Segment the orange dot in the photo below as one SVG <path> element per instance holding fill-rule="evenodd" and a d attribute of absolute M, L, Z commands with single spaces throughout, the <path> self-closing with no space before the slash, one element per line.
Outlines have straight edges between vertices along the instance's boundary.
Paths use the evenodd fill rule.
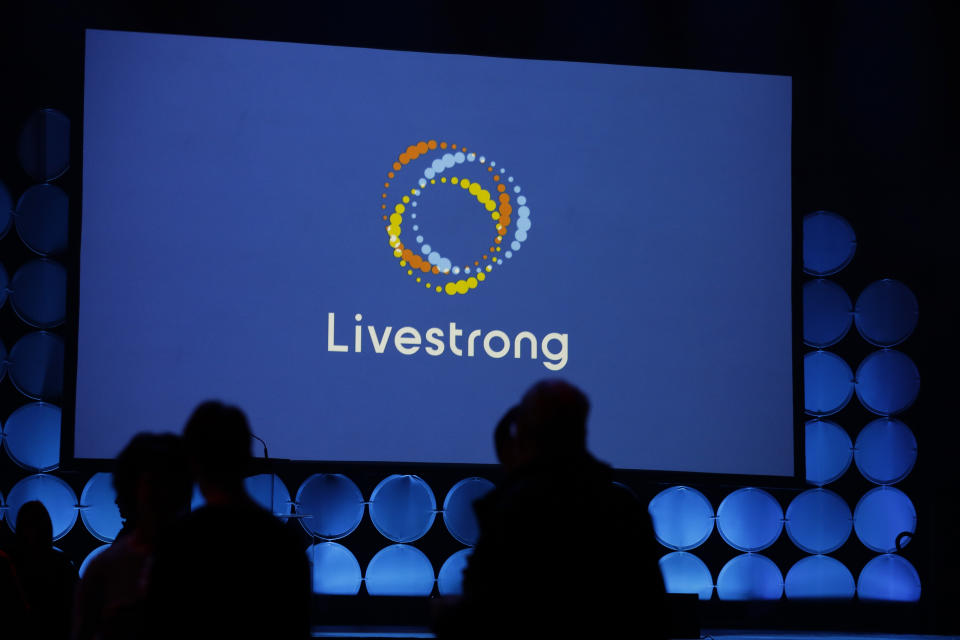
<path fill-rule="evenodd" d="M 394 162 L 392 166 L 395 171 L 399 171 L 401 169 L 402 165 L 398 162 Z"/>
<path fill-rule="evenodd" d="M 500 220 L 501 226 L 505 227 L 509 226 L 511 220 L 509 215 L 503 215 Z"/>
<path fill-rule="evenodd" d="M 411 265 L 415 269 L 419 269 L 422 263 L 422 258 L 418 255 L 414 254 L 408 259 Z"/>
<path fill-rule="evenodd" d="M 490 249 L 491 252 L 495 251 L 495 247 L 493 246 L 491 246 Z"/>
<path fill-rule="evenodd" d="M 447 143 L 442 141 L 440 143 L 440 148 L 442 149 L 446 149 L 447 147 Z"/>
<path fill-rule="evenodd" d="M 499 184 L 498 186 L 497 184 L 497 190 L 501 193 L 503 193 L 505 191 L 505 187 L 503 184 Z"/>
<path fill-rule="evenodd" d="M 488 256 L 487 255 L 483 255 L 483 259 L 486 260 L 488 259 Z"/>
<path fill-rule="evenodd" d="M 432 150 L 437 148 L 437 142 L 434 140 L 430 140 L 427 144 L 428 148 Z"/>
<path fill-rule="evenodd" d="M 409 262 L 413 263 L 412 262 L 414 255 L 410 249 L 404 249 L 402 253 L 402 257 Z"/>
<path fill-rule="evenodd" d="M 389 182 L 385 182 L 384 186 L 385 188 L 389 188 Z"/>
<path fill-rule="evenodd" d="M 416 145 L 419 153 L 422 154 L 426 153 L 428 150 L 427 142 L 421 141 Z"/>
<path fill-rule="evenodd" d="M 505 193 L 504 193 L 499 196 L 499 200 L 501 203 L 505 203 L 509 202 L 509 195 Z"/>
<path fill-rule="evenodd" d="M 399 160 L 403 165 L 408 164 L 410 160 L 409 156 L 405 153 L 401 153 L 399 156 Z"/>
<path fill-rule="evenodd" d="M 395 175 L 392 171 L 387 173 L 388 177 L 388 178 L 393 179 Z"/>
<path fill-rule="evenodd" d="M 493 179 L 494 181 L 498 181 L 500 180 L 500 176 L 498 175 L 494 175 Z M 504 185 L 498 185 L 501 187 Z"/>
<path fill-rule="evenodd" d="M 502 216 L 506 215 L 507 217 L 512 211 L 512 207 L 508 203 L 504 203 L 500 205 L 499 210 Z"/>
<path fill-rule="evenodd" d="M 479 266 L 480 262 L 479 264 L 479 261 L 475 261 L 474 265 L 477 266 Z"/>
<path fill-rule="evenodd" d="M 500 230 L 498 230 L 498 234 L 502 236 L 506 234 L 507 233 L 507 229 L 504 227 L 502 225 Z"/>
<path fill-rule="evenodd" d="M 404 250 L 404 246 L 402 243 L 398 243 L 397 247 L 396 248 L 402 251 Z"/>
<path fill-rule="evenodd" d="M 439 274 L 439 269 L 437 266 L 433 266 L 431 271 L 435 274 Z"/>
<path fill-rule="evenodd" d="M 425 273 L 429 273 L 431 269 L 431 265 L 426 261 L 421 261 L 420 270 Z"/>
<path fill-rule="evenodd" d="M 387 196 L 386 192 L 385 194 L 384 192 L 382 195 L 382 199 L 383 198 L 385 199 Z"/>
<path fill-rule="evenodd" d="M 501 240 L 501 237 L 499 236 L 495 238 L 495 243 L 500 244 Z"/>
<path fill-rule="evenodd" d="M 382 219 L 386 221 L 388 219 L 386 215 L 384 215 Z M 385 207 L 385 205 L 382 206 Z"/>
<path fill-rule="evenodd" d="M 489 166 L 487 167 L 489 172 L 492 172 L 493 171 L 493 167 Z"/>
<path fill-rule="evenodd" d="M 384 204 L 382 204 L 381 207 L 382 209 L 386 209 L 386 205 Z M 385 215 L 384 217 L 385 221 L 387 219 Z"/>
<path fill-rule="evenodd" d="M 415 145 L 411 145 L 406 149 L 406 153 L 411 159 L 415 159 L 419 155 L 419 151 Z"/>

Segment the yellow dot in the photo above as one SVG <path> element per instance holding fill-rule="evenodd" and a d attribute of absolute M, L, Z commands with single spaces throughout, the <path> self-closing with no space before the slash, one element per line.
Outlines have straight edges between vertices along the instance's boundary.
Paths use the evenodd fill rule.
<path fill-rule="evenodd" d="M 502 247 L 498 246 L 497 248 L 496 246 L 496 251 L 499 252 L 501 251 Z"/>
<path fill-rule="evenodd" d="M 491 218 L 494 220 L 498 220 L 500 219 L 500 215 L 499 212 L 495 211 L 491 214 Z"/>
<path fill-rule="evenodd" d="M 404 205 L 398 203 L 395 207 L 395 212 L 399 214 L 400 214 L 404 213 L 405 209 Z"/>
<path fill-rule="evenodd" d="M 394 238 L 391 238 L 389 242 L 390 246 L 396 248 L 398 247 L 400 243 L 398 239 Z"/>
<path fill-rule="evenodd" d="M 427 289 L 431 288 L 431 284 L 429 282 L 425 285 Z"/>
<path fill-rule="evenodd" d="M 416 189 L 411 189 L 411 192 L 410 190 L 411 195 L 416 195 Z"/>
<path fill-rule="evenodd" d="M 438 285 L 436 288 L 436 290 L 438 293 L 442 292 L 442 290 L 441 286 Z"/>
<path fill-rule="evenodd" d="M 472 289 L 476 288 L 478 286 L 478 282 L 476 278 L 472 277 L 471 277 L 467 279 L 467 283 L 469 288 Z"/>
<path fill-rule="evenodd" d="M 408 269 L 407 273 L 408 275 L 412 275 L 413 273 L 414 272 L 410 269 Z"/>
<path fill-rule="evenodd" d="M 402 251 L 398 249 L 395 249 L 393 253 L 394 255 L 394 257 L 400 258 L 402 255 Z"/>
<path fill-rule="evenodd" d="M 486 267 L 486 271 L 489 272 L 492 270 L 492 266 L 491 265 L 487 265 Z"/>
<path fill-rule="evenodd" d="M 445 176 L 441 178 L 441 182 L 444 183 L 446 183 L 446 178 Z"/>
<path fill-rule="evenodd" d="M 496 229 L 499 230 L 502 228 L 502 225 L 498 223 L 496 226 Z"/>
<path fill-rule="evenodd" d="M 395 213 L 390 216 L 389 220 L 392 225 L 400 225 L 402 222 L 402 217 L 399 213 Z"/>
<path fill-rule="evenodd" d="M 402 199 L 403 203 L 409 203 L 410 201 L 410 197 L 405 195 Z"/>
<path fill-rule="evenodd" d="M 458 179 L 455 175 L 454 177 L 451 177 L 451 182 L 452 184 L 456 184 L 458 183 Z"/>
<path fill-rule="evenodd" d="M 416 282 L 420 283 L 422 278 L 418 277 L 416 278 Z"/>
<path fill-rule="evenodd" d="M 469 180 L 467 178 L 463 178 L 460 182 L 460 186 L 464 189 L 468 189 L 469 188 L 471 184 Z"/>
<path fill-rule="evenodd" d="M 475 196 L 481 191 L 480 185 L 476 183 L 472 183 L 469 188 L 470 195 L 471 194 Z"/>
<path fill-rule="evenodd" d="M 401 260 L 400 262 L 400 266 L 403 267 L 407 266 L 406 260 Z M 401 254 L 402 256 L 402 251 Z"/>
<path fill-rule="evenodd" d="M 457 293 L 457 286 L 452 282 L 448 282 L 445 286 L 445 290 L 448 295 L 453 295 Z"/>
<path fill-rule="evenodd" d="M 436 184 L 436 180 L 435 179 L 431 179 L 430 182 L 430 184 Z"/>
<path fill-rule="evenodd" d="M 481 190 L 477 196 L 479 201 L 484 204 L 490 200 L 490 195 L 489 191 L 485 190 Z"/>
<path fill-rule="evenodd" d="M 469 284 L 464 280 L 458 280 L 455 286 L 457 293 L 461 294 L 465 294 L 469 289 Z"/>
<path fill-rule="evenodd" d="M 495 211 L 497 207 L 496 206 L 495 202 L 488 200 L 485 204 L 485 208 L 489 211 Z"/>
<path fill-rule="evenodd" d="M 388 231 L 391 235 L 392 236 L 399 236 L 400 232 L 400 227 L 396 225 L 390 225 L 392 226 L 388 227 Z"/>
<path fill-rule="evenodd" d="M 477 280 L 481 281 L 481 282 L 485 280 L 485 274 L 481 272 L 476 275 Z"/>

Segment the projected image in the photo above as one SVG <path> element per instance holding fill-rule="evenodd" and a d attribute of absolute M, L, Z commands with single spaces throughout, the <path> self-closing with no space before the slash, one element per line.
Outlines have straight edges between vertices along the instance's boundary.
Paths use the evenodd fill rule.
<path fill-rule="evenodd" d="M 790 186 L 791 80 L 786 77 L 423 53 L 92 30 L 86 36 L 82 205 L 74 453 L 79 458 L 112 458 L 135 431 L 178 430 L 196 404 L 212 397 L 242 406 L 274 457 L 302 460 L 494 463 L 491 432 L 499 417 L 533 382 L 545 377 L 564 377 L 590 395 L 589 446 L 601 459 L 623 468 L 790 476 L 794 473 Z"/>

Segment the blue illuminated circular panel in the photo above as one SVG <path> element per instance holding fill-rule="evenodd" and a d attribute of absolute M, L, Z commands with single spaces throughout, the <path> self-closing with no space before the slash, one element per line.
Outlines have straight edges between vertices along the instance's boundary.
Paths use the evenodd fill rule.
<path fill-rule="evenodd" d="M 858 435 L 855 448 L 855 458 L 857 466 L 863 476 L 873 483 L 884 485 L 897 483 L 908 475 L 914 466 L 918 455 L 917 442 L 911 430 L 901 421 L 890 418 L 878 418 L 867 425 Z"/>
<path fill-rule="evenodd" d="M 865 358 L 857 369 L 856 380 L 856 391 L 862 405 L 871 412 L 881 415 L 892 415 L 900 413 L 910 407 L 916 399 L 919 392 L 920 382 L 919 372 L 911 359 L 900 351 L 885 349 L 874 352 Z"/>
<path fill-rule="evenodd" d="M 8 511 L 7 518 L 11 530 L 15 531 L 17 514 L 25 503 L 35 500 L 41 501 L 49 513 L 53 528 L 54 540 L 60 539 L 70 531 L 77 519 L 77 499 L 75 493 L 65 481 L 55 476 L 43 474 L 37 474 L 23 478 L 13 486 L 7 498 Z"/>
<path fill-rule="evenodd" d="M 57 406 L 42 402 L 33 402 L 20 407 L 11 414 L 3 428 L 3 443 L 11 459 L 20 466 L 35 471 L 50 471 L 59 466 L 61 417 L 61 411 Z"/>
<path fill-rule="evenodd" d="M 657 540 L 666 547 L 677 550 L 689 550 L 697 547 L 707 540 L 714 528 L 714 511 L 708 499 L 700 492 L 689 487 L 675 486 L 666 489 L 657 494 L 648 505 L 648 510 L 653 522 L 654 529 Z"/>
<path fill-rule="evenodd" d="M 259 474 L 245 478 L 244 485 L 247 492 L 261 507 L 273 514 L 278 516 L 290 513 L 291 499 L 289 491 L 283 481 L 275 474 Z"/>
<path fill-rule="evenodd" d="M 80 502 L 81 506 L 80 513 L 84 525 L 91 534 L 98 539 L 105 542 L 112 542 L 122 528 L 123 522 L 116 501 L 116 493 L 113 486 L 113 478 L 111 473 L 100 472 L 94 474 L 85 485 L 81 493 Z"/>
<path fill-rule="evenodd" d="M 414 541 L 425 535 L 432 525 L 436 514 L 436 503 L 434 495 L 427 483 L 417 476 L 409 475 L 391 475 L 379 483 L 372 493 L 370 501 L 370 514 L 372 522 L 379 532 L 391 541 L 404 543 Z"/>
<path fill-rule="evenodd" d="M 404 544 L 394 544 L 379 551 L 369 562 L 364 578 L 367 591 L 370 595 L 409 596 L 429 596 L 433 590 L 434 580 L 434 573 L 432 565 L 426 555 L 414 547 Z"/>
<path fill-rule="evenodd" d="M 780 535 L 783 527 L 783 511 L 776 499 L 767 492 L 756 488 L 742 488 L 731 493 L 722 501 L 717 510 L 717 528 L 721 536 L 730 546 L 742 551 L 759 551 L 772 545 Z"/>
<path fill-rule="evenodd" d="M 32 186 L 24 192 L 17 204 L 17 214 L 15 218 L 16 229 L 21 239 L 28 248 L 41 255 L 50 255 L 65 252 L 67 248 L 69 202 L 66 193 L 58 187 L 46 184 Z"/>
<path fill-rule="evenodd" d="M 825 276 L 840 272 L 852 259 L 856 250 L 856 237 L 853 229 L 844 218 L 835 213 L 827 211 L 816 211 L 804 217 L 802 226 L 803 242 L 803 268 L 805 272 L 818 276 Z"/>
<path fill-rule="evenodd" d="M 91 562 L 102 553 L 111 547 L 111 544 L 104 544 L 97 547 L 88 553 L 82 562 L 79 568 L 79 575 L 82 579 Z"/>
<path fill-rule="evenodd" d="M 714 585 L 710 571 L 706 564 L 698 557 L 688 552 L 678 551 L 664 555 L 659 561 L 659 565 L 667 593 L 680 593 L 697 594 L 700 600 L 709 600 L 712 595 Z"/>
<path fill-rule="evenodd" d="M 831 281 L 823 279 L 813 279 L 803 284 L 803 339 L 806 344 L 820 348 L 828 347 L 840 341 L 847 333 L 853 321 L 853 309 L 850 299 L 842 287 Z"/>
<path fill-rule="evenodd" d="M 314 474 L 306 479 L 298 490 L 296 501 L 300 506 L 300 511 L 303 516 L 300 520 L 304 528 L 313 535 L 329 540 L 339 539 L 353 532 L 361 522 L 364 511 L 364 502 L 361 492 L 349 478 L 340 474 Z"/>
<path fill-rule="evenodd" d="M 801 549 L 812 554 L 823 554 L 832 552 L 842 546 L 848 539 L 853 527 L 852 516 L 848 505 L 840 496 L 830 490 L 819 488 L 805 491 L 792 500 L 786 511 L 786 530 L 792 542 Z"/>
<path fill-rule="evenodd" d="M 894 487 L 882 486 L 868 491 L 859 501 L 854 511 L 854 525 L 857 536 L 866 547 L 881 553 L 890 553 L 896 551 L 896 537 L 902 533 L 913 533 L 916 528 L 917 515 L 914 505 L 906 494 Z M 904 536 L 900 546 L 905 546 L 912 536 Z"/>
<path fill-rule="evenodd" d="M 13 200 L 9 191 L 3 181 L 0 181 L 0 240 L 4 237 L 9 230 L 13 217 Z"/>
<path fill-rule="evenodd" d="M 917 299 L 909 288 L 901 282 L 889 278 L 874 282 L 866 287 L 857 300 L 855 310 L 856 326 L 862 337 L 873 345 L 881 347 L 892 347 L 906 340 L 913 332 L 918 322 L 919 310 Z"/>
<path fill-rule="evenodd" d="M 445 498 L 443 508 L 443 522 L 452 536 L 462 543 L 470 546 L 475 545 L 479 534 L 479 529 L 473 507 L 474 502 L 494 489 L 494 484 L 485 478 L 474 477 L 462 480 L 452 487 Z"/>
<path fill-rule="evenodd" d="M 63 378 L 64 346 L 62 338 L 45 330 L 26 334 L 20 338 L 10 351 L 9 360 L 9 373 L 14 386 L 22 393 L 32 399 L 57 402 L 62 394 Z"/>
<path fill-rule="evenodd" d="M 65 268 L 54 260 L 38 259 L 28 262 L 20 267 L 13 277 L 12 286 L 11 303 L 18 316 L 27 324 L 39 328 L 51 328 L 63 323 L 65 318 L 67 273 Z"/>
<path fill-rule="evenodd" d="M 30 177 L 39 182 L 55 180 L 68 170 L 70 158 L 70 119 L 57 109 L 44 108 L 33 112 L 23 125 L 18 141 L 18 155 L 21 166 Z"/>
<path fill-rule="evenodd" d="M 910 562 L 900 556 L 893 554 L 884 554 L 874 558 L 866 564 L 860 574 L 857 585 L 857 594 L 861 601 L 871 601 L 915 602 L 920 599 L 921 591 L 921 582 L 917 572 Z"/>
<path fill-rule="evenodd" d="M 803 364 L 805 412 L 817 416 L 826 416 L 837 412 L 844 408 L 854 394 L 854 377 L 850 368 L 844 360 L 835 354 L 824 351 L 813 351 L 805 354 Z"/>
<path fill-rule="evenodd" d="M 463 572 L 467 565 L 468 560 L 473 551 L 471 547 L 453 553 L 443 564 L 438 574 L 437 582 L 439 591 L 441 595 L 461 595 L 463 587 Z"/>
<path fill-rule="evenodd" d="M 776 600 L 781 598 L 784 586 L 782 574 L 774 562 L 765 556 L 758 554 L 746 553 L 735 557 L 725 564 L 719 573 L 717 581 L 717 592 L 720 600 Z"/>
<path fill-rule="evenodd" d="M 854 597 L 856 590 L 855 581 L 849 569 L 836 559 L 822 555 L 813 555 L 801 559 L 790 568 L 785 579 L 785 593 L 788 599 L 794 600 L 805 599 L 826 599 L 847 600 Z"/>
<path fill-rule="evenodd" d="M 819 486 L 831 483 L 841 477 L 848 469 L 854 454 L 853 447 L 849 436 L 843 428 L 833 422 L 819 419 L 808 421 L 805 426 L 805 461 L 807 482 Z"/>
<path fill-rule="evenodd" d="M 355 595 L 359 592 L 362 581 L 360 566 L 353 554 L 345 547 L 337 543 L 328 541 L 312 545 L 306 549 L 311 568 L 313 590 L 314 594 L 331 595 Z"/>

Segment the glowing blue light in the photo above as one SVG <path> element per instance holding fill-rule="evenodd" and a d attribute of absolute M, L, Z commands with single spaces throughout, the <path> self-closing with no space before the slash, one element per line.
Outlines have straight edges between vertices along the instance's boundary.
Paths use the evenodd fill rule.
<path fill-rule="evenodd" d="M 105 551 L 110 548 L 111 544 L 104 544 L 95 548 L 89 552 L 80 565 L 78 573 L 80 578 L 83 578 L 86 571 L 92 560 Z"/>
<path fill-rule="evenodd" d="M 37 474 L 23 478 L 13 486 L 7 498 L 8 511 L 7 516 L 11 530 L 15 531 L 17 516 L 21 507 L 29 501 L 38 500 L 43 503 L 51 518 L 54 540 L 60 539 L 70 531 L 77 519 L 77 499 L 75 493 L 65 481 L 58 477 L 44 474 Z"/>
<path fill-rule="evenodd" d="M 122 518 L 116 503 L 116 493 L 113 487 L 113 478 L 111 473 L 98 472 L 94 474 L 86 483 L 80 497 L 80 515 L 84 525 L 95 538 L 104 542 L 113 542 L 122 527 Z"/>
<path fill-rule="evenodd" d="M 911 335 L 917 324 L 919 312 L 917 299 L 907 286 L 896 280 L 885 279 L 875 282 L 866 287 L 857 300 L 855 311 L 857 329 L 863 338 L 872 344 L 882 347 L 892 347 L 904 341 Z"/>
<path fill-rule="evenodd" d="M 788 599 L 794 600 L 805 599 L 851 599 L 856 591 L 856 584 L 850 571 L 839 561 L 828 556 L 820 555 L 812 555 L 800 560 L 790 568 L 785 579 L 785 593 Z"/>
<path fill-rule="evenodd" d="M 917 459 L 917 442 L 911 430 L 901 421 L 889 418 L 879 418 L 868 424 L 857 437 L 855 449 L 855 460 L 858 468 L 864 477 L 877 484 L 893 484 L 900 481 L 910 473 Z"/>
<path fill-rule="evenodd" d="M 18 155 L 22 168 L 30 177 L 39 182 L 54 180 L 66 172 L 69 166 L 70 154 L 70 120 L 60 111 L 48 108 L 38 110 L 32 113 L 25 122 L 18 140 Z"/>
<path fill-rule="evenodd" d="M 283 481 L 275 474 L 259 474 L 254 476 L 247 477 L 244 481 L 244 485 L 247 492 L 258 505 L 275 515 L 281 516 L 290 513 L 291 499 L 289 491 Z"/>
<path fill-rule="evenodd" d="M 38 331 L 22 336 L 11 350 L 9 357 L 9 372 L 15 387 L 23 394 L 33 399 L 57 402 L 62 394 L 63 378 L 64 344 L 60 336 L 44 331 Z"/>
<path fill-rule="evenodd" d="M 427 556 L 414 547 L 403 544 L 394 544 L 379 551 L 369 562 L 364 578 L 367 592 L 371 595 L 410 596 L 428 596 L 432 592 L 434 583 L 434 570 Z"/>
<path fill-rule="evenodd" d="M 882 601 L 915 602 L 919 600 L 921 593 L 921 582 L 918 574 L 909 561 L 897 555 L 891 554 L 884 554 L 874 558 L 867 563 L 859 575 L 857 586 L 857 594 L 860 599 L 866 601 Z"/>
<path fill-rule="evenodd" d="M 900 351 L 882 349 L 867 356 L 857 369 L 856 380 L 856 391 L 862 405 L 871 412 L 882 415 L 892 415 L 902 412 L 911 406 L 919 393 L 920 380 L 918 371 L 912 360 Z"/>
<path fill-rule="evenodd" d="M 472 547 L 455 552 L 447 559 L 442 566 L 438 574 L 437 582 L 439 591 L 441 595 L 462 595 L 463 572 L 467 565 L 468 559 L 473 551 Z"/>
<path fill-rule="evenodd" d="M 803 268 L 805 272 L 818 276 L 832 275 L 845 267 L 852 259 L 856 250 L 856 237 L 852 228 L 846 220 L 835 213 L 826 211 L 818 211 L 805 216 L 803 220 Z"/>
<path fill-rule="evenodd" d="M 362 582 L 362 578 L 360 566 L 353 554 L 346 547 L 334 542 L 322 542 L 308 547 L 307 554 L 311 567 L 313 591 L 315 594 L 330 595 L 356 595 L 359 591 Z"/>
<path fill-rule="evenodd" d="M 19 465 L 33 471 L 49 471 L 59 467 L 61 415 L 61 410 L 53 404 L 39 402 L 23 405 L 12 413 L 3 428 L 3 444 L 12 460 Z"/>
<path fill-rule="evenodd" d="M 494 489 L 493 483 L 483 478 L 474 477 L 462 480 L 452 487 L 445 498 L 443 508 L 443 521 L 451 535 L 463 544 L 472 545 L 476 544 L 479 532 L 476 516 L 473 509 L 474 502 Z"/>
<path fill-rule="evenodd" d="M 717 581 L 717 592 L 720 600 L 779 600 L 783 593 L 783 576 L 776 564 L 768 558 L 760 554 L 746 553 L 733 558 L 721 569 Z"/>
<path fill-rule="evenodd" d="M 845 291 L 834 282 L 823 279 L 814 279 L 803 284 L 803 340 L 808 345 L 821 348 L 830 346 L 840 341 L 847 333 L 853 321 L 852 304 Z"/>
<path fill-rule="evenodd" d="M 783 511 L 776 499 L 767 492 L 757 488 L 742 488 L 731 493 L 722 501 L 717 510 L 717 529 L 723 539 L 731 546 L 742 551 L 759 551 L 773 544 L 780 535 L 783 527 Z"/>
<path fill-rule="evenodd" d="M 650 502 L 648 510 L 652 519 L 657 540 L 666 547 L 677 550 L 689 550 L 702 544 L 711 535 L 714 525 L 714 512 L 711 504 L 703 494 L 689 487 L 675 486 L 666 489 L 657 494 Z"/>
<path fill-rule="evenodd" d="M 896 539 L 899 534 L 906 532 L 913 533 L 916 528 L 916 510 L 908 496 L 894 487 L 881 486 L 868 491 L 859 501 L 854 511 L 854 525 L 856 533 L 861 542 L 872 550 L 882 553 L 891 553 L 896 551 Z M 901 540 L 901 547 L 906 545 L 912 536 L 904 536 Z"/>
<path fill-rule="evenodd" d="M 710 600 L 713 590 L 713 581 L 709 569 L 701 559 L 688 552 L 678 551 L 667 554 L 659 559 L 659 565 L 667 593 L 682 593 L 697 594 L 700 600 Z"/>
<path fill-rule="evenodd" d="M 850 368 L 844 360 L 832 353 L 824 351 L 814 351 L 805 354 L 803 364 L 805 412 L 812 415 L 825 416 L 838 412 L 848 403 L 854 392 L 854 377 Z"/>
<path fill-rule="evenodd" d="M 819 486 L 831 483 L 839 478 L 847 471 L 854 455 L 853 448 L 850 438 L 844 429 L 832 422 L 823 420 L 811 420 L 805 424 L 805 456 L 806 478 L 807 482 Z"/>
<path fill-rule="evenodd" d="M 62 323 L 65 318 L 67 270 L 61 265 L 51 260 L 39 259 L 28 262 L 19 268 L 13 277 L 11 303 L 16 313 L 25 323 L 38 328 L 51 328 Z"/>
<path fill-rule="evenodd" d="M 342 538 L 355 530 L 362 520 L 364 509 L 363 496 L 355 484 L 348 478 L 340 474 L 314 474 L 306 479 L 297 492 L 296 501 L 300 506 L 300 512 L 304 517 L 300 518 L 302 526 L 311 534 L 329 540 Z"/>
<path fill-rule="evenodd" d="M 411 542 L 420 538 L 429 530 L 435 518 L 436 510 L 436 502 L 432 490 L 421 478 L 411 475 L 391 475 L 378 484 L 370 496 L 370 513 L 372 522 L 380 533 L 394 542 Z"/>
<path fill-rule="evenodd" d="M 41 255 L 48 255 L 61 253 L 67 250 L 68 216 L 69 205 L 66 193 L 58 187 L 46 184 L 32 186 L 25 191 L 18 201 L 15 222 L 17 231 L 25 245 L 33 251 Z"/>
<path fill-rule="evenodd" d="M 819 488 L 805 491 L 794 498 L 786 511 L 786 528 L 788 535 L 795 545 L 808 553 L 821 554 L 832 552 L 842 546 L 849 537 L 853 526 L 852 516 L 848 505 L 838 494 L 825 489 Z"/>

